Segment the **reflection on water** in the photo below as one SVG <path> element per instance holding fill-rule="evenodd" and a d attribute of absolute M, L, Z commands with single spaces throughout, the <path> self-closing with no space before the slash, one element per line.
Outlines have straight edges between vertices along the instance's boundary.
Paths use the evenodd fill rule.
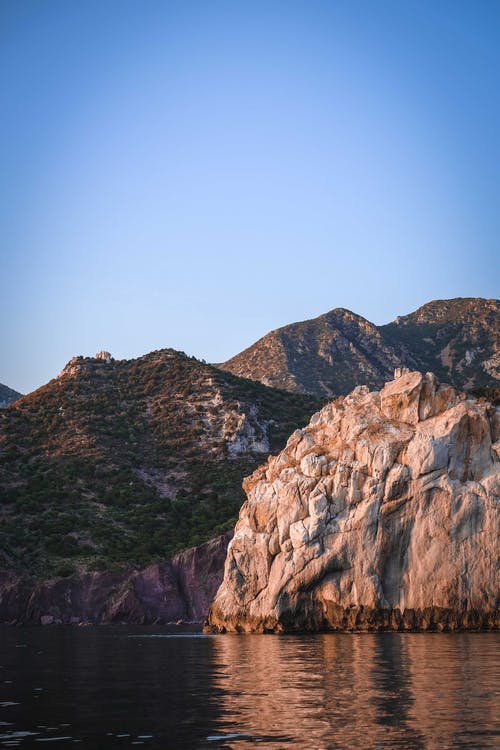
<path fill-rule="evenodd" d="M 76 746 L 103 749 L 140 745 L 145 748 L 221 748 L 241 750 L 260 744 L 272 749 L 289 747 L 332 750 L 356 748 L 460 749 L 498 748 L 500 741 L 497 720 L 500 657 L 498 634 L 394 634 L 287 636 L 234 636 L 168 635 L 167 628 L 0 628 L 0 747 Z"/>
<path fill-rule="evenodd" d="M 304 748 L 403 748 L 426 749 L 499 747 L 500 738 L 494 718 L 500 707 L 495 698 L 499 677 L 498 636 L 485 634 L 453 635 L 410 634 L 340 635 L 327 634 L 312 637 L 224 636 L 214 640 L 214 686 L 219 689 L 220 726 L 228 733 L 236 728 L 251 737 L 286 736 L 288 742 Z M 225 747 L 250 748 L 251 742 L 242 738 L 238 742 L 226 740 Z M 283 739 L 276 747 L 287 744 Z"/>

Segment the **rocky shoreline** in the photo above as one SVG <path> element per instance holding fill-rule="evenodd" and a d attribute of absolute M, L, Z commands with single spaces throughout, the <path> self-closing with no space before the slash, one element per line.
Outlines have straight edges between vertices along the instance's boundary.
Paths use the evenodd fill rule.
<path fill-rule="evenodd" d="M 181 622 L 202 622 L 222 578 L 224 561 L 231 534 L 227 533 L 202 545 L 188 549 L 165 561 L 151 565 L 141 570 L 130 569 L 118 572 L 94 572 L 37 583 L 28 578 L 10 572 L 0 573 L 0 623 L 13 625 L 90 624 L 126 623 L 131 624 L 163 624 Z"/>
<path fill-rule="evenodd" d="M 248 499 L 242 507 L 233 539 L 231 532 L 145 568 L 87 573 L 38 583 L 11 572 L 0 572 L 0 622 L 4 624 L 141 624 L 204 623 L 205 632 L 301 633 L 306 632 L 415 632 L 488 631 L 500 629 L 498 545 L 500 480 L 500 411 L 485 400 L 468 398 L 427 373 L 396 371 L 396 377 L 379 392 L 360 386 L 345 398 L 336 399 L 312 417 L 309 426 L 292 434 L 282 453 L 272 457 L 243 482 Z"/>

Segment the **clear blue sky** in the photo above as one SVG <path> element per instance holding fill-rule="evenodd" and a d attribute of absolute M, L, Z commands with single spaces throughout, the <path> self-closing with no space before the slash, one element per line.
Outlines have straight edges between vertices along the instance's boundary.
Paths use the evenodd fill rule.
<path fill-rule="evenodd" d="M 0 215 L 1 229 L 0 302 L 1 306 L 0 381 L 26 393 L 54 376 L 71 356 L 109 349 L 116 358 L 137 356 L 168 345 L 209 361 L 223 361 L 272 329 L 343 305 L 380 325 L 432 299 L 459 296 L 499 297 L 500 51 L 500 2 L 496 0 L 344 0 L 288 2 L 109 0 L 0 0 Z"/>

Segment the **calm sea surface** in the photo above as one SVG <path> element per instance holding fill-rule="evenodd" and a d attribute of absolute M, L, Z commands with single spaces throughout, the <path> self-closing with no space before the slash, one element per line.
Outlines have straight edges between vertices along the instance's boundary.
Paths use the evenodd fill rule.
<path fill-rule="evenodd" d="M 499 748 L 500 635 L 496 634 L 411 634 L 279 636 L 209 636 L 164 628 L 121 627 L 0 628 L 0 747 L 82 747 L 102 750 L 140 746 L 144 748 L 231 748 L 243 750 L 259 743 L 268 748 L 410 748 L 414 749 Z"/>

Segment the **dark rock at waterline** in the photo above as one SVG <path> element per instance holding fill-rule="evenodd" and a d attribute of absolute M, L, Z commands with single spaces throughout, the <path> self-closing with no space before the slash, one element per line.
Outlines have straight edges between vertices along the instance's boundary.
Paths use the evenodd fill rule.
<path fill-rule="evenodd" d="M 0 573 L 0 622 L 14 624 L 33 624 L 124 623 L 137 624 L 200 621 L 205 617 L 212 599 L 222 580 L 224 561 L 231 534 L 227 533 L 198 547 L 188 549 L 176 555 L 172 559 L 153 564 L 141 570 L 95 572 L 37 583 L 10 572 Z"/>

